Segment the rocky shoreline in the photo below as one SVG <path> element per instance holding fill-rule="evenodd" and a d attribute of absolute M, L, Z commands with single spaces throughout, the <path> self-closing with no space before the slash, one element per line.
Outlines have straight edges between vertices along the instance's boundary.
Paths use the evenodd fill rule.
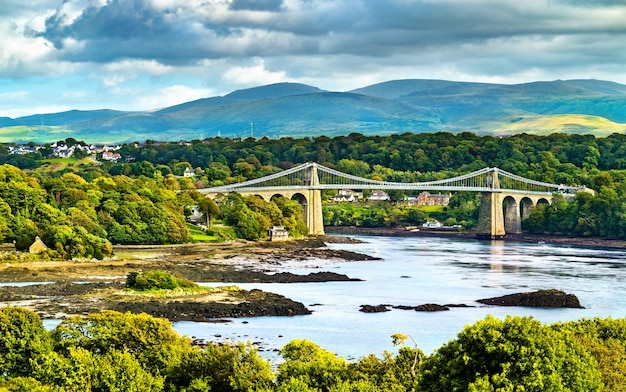
<path fill-rule="evenodd" d="M 276 294 L 253 290 L 227 290 L 202 295 L 188 296 L 141 297 L 124 295 L 124 284 L 127 273 L 135 271 L 160 270 L 195 282 L 244 283 L 289 283 L 343 281 L 358 281 L 359 279 L 332 272 L 322 271 L 301 275 L 285 271 L 285 265 L 316 268 L 336 262 L 374 260 L 379 258 L 348 251 L 328 249 L 327 243 L 359 241 L 345 235 L 428 236 L 475 239 L 474 233 L 458 232 L 407 231 L 401 228 L 392 229 L 328 228 L 328 232 L 343 236 L 324 236 L 280 243 L 235 241 L 227 244 L 194 244 L 159 246 L 115 246 L 116 258 L 102 261 L 85 260 L 71 261 L 50 261 L 0 264 L 0 299 L 3 304 L 31 308 L 47 320 L 91 313 L 106 309 L 137 313 L 143 312 L 174 321 L 210 321 L 227 318 L 267 316 L 288 316 L 310 314 L 310 310 L 303 304 Z M 505 241 L 547 242 L 554 243 L 621 248 L 626 246 L 622 241 L 579 239 L 575 241 L 565 237 L 508 236 Z M 421 311 L 437 311 L 465 305 L 448 305 L 425 304 L 415 306 L 363 305 L 361 311 L 368 312 L 387 311 L 391 308 Z M 486 305 L 530 306 L 527 298 L 484 299 Z M 44 282 L 47 284 L 11 285 L 16 282 L 29 283 Z"/>
<path fill-rule="evenodd" d="M 354 242 L 350 239 L 339 237 L 321 237 L 281 243 L 237 241 L 229 244 L 196 244 L 161 246 L 119 246 L 114 249 L 118 258 L 101 261 L 50 261 L 0 264 L 0 291 L 0 300 L 4 305 L 22 306 L 32 309 L 45 319 L 61 319 L 71 315 L 88 314 L 106 309 L 124 312 L 145 313 L 175 321 L 211 321 L 217 319 L 245 317 L 306 315 L 312 312 L 302 304 L 280 295 L 254 290 L 230 289 L 195 295 L 131 296 L 123 291 L 126 274 L 135 271 L 158 270 L 193 281 L 228 283 L 291 283 L 341 281 L 356 281 L 360 280 L 337 273 L 322 271 L 301 275 L 280 271 L 282 263 L 309 263 L 372 260 L 377 258 L 343 250 L 333 250 L 326 247 L 326 242 Z M 17 282 L 24 283 L 46 282 L 44 284 L 10 285 Z"/>

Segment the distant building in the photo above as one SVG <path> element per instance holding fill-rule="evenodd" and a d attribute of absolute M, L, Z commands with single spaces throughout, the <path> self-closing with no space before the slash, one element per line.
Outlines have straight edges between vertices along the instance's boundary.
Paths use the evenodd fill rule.
<path fill-rule="evenodd" d="M 119 153 L 109 152 L 111 151 L 106 151 L 102 153 L 102 159 L 107 161 L 116 162 L 120 159 L 121 159 L 121 155 Z"/>
<path fill-rule="evenodd" d="M 360 192 L 356 192 L 349 189 L 341 189 L 343 190 L 339 190 L 338 194 L 334 197 L 333 196 L 333 201 L 338 202 L 354 202 L 362 198 L 363 194 Z"/>
<path fill-rule="evenodd" d="M 203 215 L 201 211 L 200 210 L 198 205 L 193 205 L 191 206 L 190 207 L 191 211 L 191 215 L 188 217 L 189 221 L 195 223 L 204 221 L 203 220 Z"/>
<path fill-rule="evenodd" d="M 373 201 L 387 201 L 390 199 L 389 195 L 385 192 L 381 190 L 376 190 L 378 191 L 372 191 L 371 195 L 367 198 L 368 200 Z"/>
<path fill-rule="evenodd" d="M 433 221 L 428 221 L 422 224 L 422 227 L 427 228 L 440 228 L 443 226 L 439 221 L 435 220 Z"/>
<path fill-rule="evenodd" d="M 183 175 L 185 177 L 194 177 L 195 175 L 195 170 L 191 168 L 186 168 Z"/>
<path fill-rule="evenodd" d="M 29 249 L 29 253 L 34 254 L 38 254 L 48 250 L 48 248 L 40 238 L 41 237 L 37 236 L 34 242 L 30 245 Z"/>
<path fill-rule="evenodd" d="M 270 241 L 284 241 L 288 240 L 289 235 L 288 230 L 281 226 L 273 226 L 269 231 L 269 237 Z"/>
<path fill-rule="evenodd" d="M 440 193 L 436 194 L 432 194 L 426 191 L 422 191 L 417 197 L 409 197 L 405 199 L 408 205 L 427 206 L 448 206 L 451 194 L 442 194 Z"/>

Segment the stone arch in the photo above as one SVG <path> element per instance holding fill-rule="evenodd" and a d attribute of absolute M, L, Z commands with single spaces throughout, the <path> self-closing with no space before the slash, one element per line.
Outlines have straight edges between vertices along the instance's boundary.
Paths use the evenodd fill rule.
<path fill-rule="evenodd" d="M 521 221 L 520 210 L 518 202 L 513 196 L 506 196 L 503 201 L 504 223 L 505 233 L 521 233 Z"/>
<path fill-rule="evenodd" d="M 281 197 L 285 198 L 287 197 L 280 193 L 276 193 L 271 195 L 270 200 L 272 201 L 278 198 L 282 198 Z"/>
<path fill-rule="evenodd" d="M 298 192 L 293 194 L 290 199 L 296 201 L 305 209 L 308 204 L 308 202 L 307 197 L 303 194 Z"/>
<path fill-rule="evenodd" d="M 529 218 L 531 209 L 534 205 L 534 203 L 529 197 L 525 197 L 521 199 L 520 204 L 520 211 L 521 219 L 524 220 Z"/>
<path fill-rule="evenodd" d="M 536 203 L 537 205 L 540 204 L 545 204 L 550 205 L 551 203 L 551 201 L 546 198 L 539 198 Z"/>
<path fill-rule="evenodd" d="M 269 202 L 270 200 L 271 199 L 267 198 L 267 195 L 261 194 L 255 194 L 252 196 L 258 197 L 266 202 Z"/>

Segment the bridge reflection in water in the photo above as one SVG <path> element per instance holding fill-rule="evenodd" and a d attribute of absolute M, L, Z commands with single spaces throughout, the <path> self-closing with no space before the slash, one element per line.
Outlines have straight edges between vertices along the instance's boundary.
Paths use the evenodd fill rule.
<path fill-rule="evenodd" d="M 566 198 L 573 198 L 578 191 L 593 192 L 592 190 L 579 186 L 552 184 L 529 179 L 495 168 L 486 168 L 460 176 L 442 180 L 413 183 L 406 183 L 372 180 L 344 173 L 313 162 L 309 162 L 275 174 L 243 182 L 198 190 L 208 197 L 214 198 L 221 194 L 235 192 L 245 195 L 258 195 L 268 202 L 274 197 L 280 196 L 299 201 L 304 211 L 304 219 L 311 235 L 324 235 L 321 195 L 321 191 L 329 189 L 382 190 L 446 191 L 453 192 L 464 191 L 481 192 L 481 198 L 477 234 L 479 238 L 500 239 L 507 233 L 521 233 L 521 221 L 529 216 L 531 208 L 539 203 L 552 203 L 555 194 L 560 194 Z"/>

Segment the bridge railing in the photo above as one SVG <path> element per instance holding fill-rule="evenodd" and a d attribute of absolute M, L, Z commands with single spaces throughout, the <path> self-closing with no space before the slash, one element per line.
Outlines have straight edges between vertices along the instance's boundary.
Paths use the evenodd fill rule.
<path fill-rule="evenodd" d="M 403 183 L 368 179 L 345 173 L 314 163 L 309 162 L 277 173 L 260 178 L 218 187 L 202 189 L 199 191 L 206 193 L 250 192 L 261 191 L 300 190 L 354 189 L 387 190 L 414 190 L 491 192 L 496 191 L 514 193 L 527 193 L 545 195 L 550 195 L 554 193 L 573 194 L 581 190 L 580 187 L 552 184 L 529 179 L 495 168 L 485 168 L 466 174 L 446 179 L 414 183 Z M 310 175 L 318 175 L 318 181 L 311 181 Z"/>

